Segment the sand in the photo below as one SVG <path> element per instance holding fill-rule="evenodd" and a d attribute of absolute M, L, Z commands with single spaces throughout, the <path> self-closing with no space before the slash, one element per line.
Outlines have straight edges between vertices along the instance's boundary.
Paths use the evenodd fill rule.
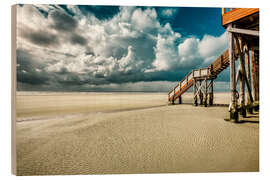
<path fill-rule="evenodd" d="M 224 105 L 210 107 L 196 107 L 191 105 L 192 97 L 189 93 L 183 97 L 183 105 L 167 105 L 167 93 L 67 93 L 63 94 L 57 93 L 19 93 L 17 95 L 17 138 L 17 175 L 38 175 L 71 174 L 136 173 L 194 172 L 226 172 L 259 171 L 259 132 L 258 113 L 250 115 L 239 124 L 224 121 L 228 116 L 227 108 L 224 104 L 229 104 L 229 94 L 215 93 L 215 102 Z"/>

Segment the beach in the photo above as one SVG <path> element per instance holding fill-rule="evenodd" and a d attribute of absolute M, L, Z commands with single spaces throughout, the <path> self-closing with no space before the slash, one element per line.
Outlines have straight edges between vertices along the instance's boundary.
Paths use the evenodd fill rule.
<path fill-rule="evenodd" d="M 130 92 L 116 93 L 73 93 L 17 92 L 16 99 L 17 112 L 16 125 L 16 139 L 17 175 L 91 174 L 140 173 L 173 173 L 210 172 L 254 172 L 259 171 L 259 124 L 258 113 L 253 114 L 242 120 L 242 123 L 234 123 L 223 120 L 229 117 L 228 106 L 230 99 L 230 93 L 214 93 L 214 106 L 205 108 L 201 106 L 196 107 L 192 105 L 192 93 L 186 93 L 183 97 L 183 104 L 168 105 L 167 98 L 167 93 L 136 93 Z"/>

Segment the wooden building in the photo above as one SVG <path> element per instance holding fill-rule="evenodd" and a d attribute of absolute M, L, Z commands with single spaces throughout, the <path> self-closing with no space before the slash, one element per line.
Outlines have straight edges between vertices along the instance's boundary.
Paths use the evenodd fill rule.
<path fill-rule="evenodd" d="M 238 119 L 238 112 L 245 118 L 247 109 L 251 114 L 255 105 L 255 110 L 258 110 L 259 102 L 259 9 L 255 8 L 222 8 L 222 26 L 227 29 L 229 40 L 229 48 L 230 78 L 231 99 L 230 108 L 230 119 L 237 121 Z M 240 81 L 240 92 L 237 92 L 236 88 L 238 80 Z M 239 66 L 236 73 L 235 61 L 239 59 Z M 247 88 L 247 97 L 245 93 L 246 92 L 245 88 Z M 236 50 L 239 53 L 235 53 Z"/>

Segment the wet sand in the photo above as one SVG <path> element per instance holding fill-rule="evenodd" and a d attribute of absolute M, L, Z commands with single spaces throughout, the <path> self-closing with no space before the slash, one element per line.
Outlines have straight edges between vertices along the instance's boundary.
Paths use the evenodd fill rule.
<path fill-rule="evenodd" d="M 228 116 L 227 107 L 223 105 L 210 107 L 195 107 L 191 105 L 193 95 L 189 94 L 183 96 L 183 105 L 167 105 L 167 93 L 67 93 L 63 94 L 55 93 L 28 93 L 18 92 L 17 97 L 17 138 L 17 175 L 78 174 L 131 173 L 200 172 L 226 172 L 259 171 L 259 131 L 258 114 L 250 115 L 239 124 L 224 121 Z M 229 104 L 229 94 L 221 93 L 215 93 L 215 104 Z"/>

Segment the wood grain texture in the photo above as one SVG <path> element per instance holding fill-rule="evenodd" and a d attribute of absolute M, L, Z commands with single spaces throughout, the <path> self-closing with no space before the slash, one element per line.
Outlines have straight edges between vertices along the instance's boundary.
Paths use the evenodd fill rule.
<path fill-rule="evenodd" d="M 228 24 L 238 20 L 240 19 L 248 16 L 259 12 L 259 8 L 236 8 L 222 15 L 222 25 L 224 26 Z"/>

